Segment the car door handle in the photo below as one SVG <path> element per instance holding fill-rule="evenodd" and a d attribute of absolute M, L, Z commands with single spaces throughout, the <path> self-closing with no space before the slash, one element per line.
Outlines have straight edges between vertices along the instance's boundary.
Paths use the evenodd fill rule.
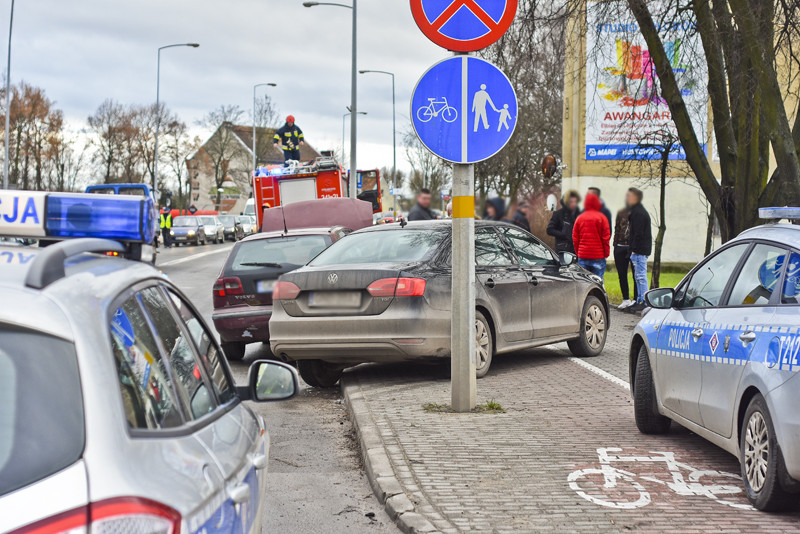
<path fill-rule="evenodd" d="M 232 501 L 236 504 L 241 504 L 247 502 L 250 498 L 250 485 L 246 483 L 242 483 L 229 489 L 228 494 Z"/>
<path fill-rule="evenodd" d="M 703 329 L 699 328 L 694 328 L 691 332 L 692 337 L 697 341 L 702 337 L 704 333 Z"/>
<path fill-rule="evenodd" d="M 538 286 L 539 282 L 538 278 L 535 276 L 531 276 L 529 280 L 530 283 L 535 286 Z"/>
<path fill-rule="evenodd" d="M 263 454 L 256 454 L 252 456 L 252 463 L 256 470 L 261 470 L 267 467 L 268 461 L 267 455 Z"/>
<path fill-rule="evenodd" d="M 490 288 L 494 288 L 495 287 L 495 283 L 493 279 L 492 278 L 488 278 L 485 283 L 486 287 Z"/>
<path fill-rule="evenodd" d="M 747 331 L 740 334 L 739 338 L 742 342 L 742 343 L 746 345 L 755 341 L 757 337 L 756 333 L 752 331 Z"/>

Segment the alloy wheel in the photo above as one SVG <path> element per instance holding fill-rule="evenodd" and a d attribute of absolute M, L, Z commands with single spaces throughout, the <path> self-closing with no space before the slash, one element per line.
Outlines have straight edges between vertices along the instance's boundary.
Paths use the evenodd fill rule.
<path fill-rule="evenodd" d="M 481 320 L 476 320 L 476 370 L 481 370 L 487 365 L 490 359 L 490 353 L 491 349 L 489 341 L 489 335 L 485 324 Z"/>
<path fill-rule="evenodd" d="M 759 492 L 763 487 L 766 480 L 769 462 L 769 431 L 765 420 L 763 416 L 759 411 L 755 411 L 751 415 L 746 428 L 744 457 L 745 463 L 745 472 L 750 486 L 754 492 Z"/>
<path fill-rule="evenodd" d="M 606 333 L 606 323 L 604 314 L 598 305 L 591 305 L 587 311 L 584 322 L 584 328 L 587 342 L 592 349 L 597 349 L 603 344 Z"/>

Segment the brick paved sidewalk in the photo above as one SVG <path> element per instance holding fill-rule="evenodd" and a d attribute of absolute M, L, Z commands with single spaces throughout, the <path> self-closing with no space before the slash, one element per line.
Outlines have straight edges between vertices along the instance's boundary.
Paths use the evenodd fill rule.
<path fill-rule="evenodd" d="M 344 375 L 343 388 L 350 413 L 359 433 L 367 471 L 376 493 L 404 531 L 411 532 L 661 532 L 775 532 L 800 531 L 800 514 L 768 515 L 748 508 L 739 480 L 729 474 L 739 474 L 737 459 L 676 425 L 667 436 L 643 436 L 636 430 L 628 390 L 567 358 L 568 352 L 562 346 L 497 357 L 488 376 L 478 382 L 478 401 L 494 400 L 507 410 L 502 414 L 467 414 L 429 413 L 422 409 L 425 403 L 450 404 L 449 368 L 409 364 L 362 366 Z M 615 333 L 601 358 L 586 360 L 627 381 L 625 363 L 630 320 L 614 313 Z M 623 462 L 610 464 L 631 474 L 617 479 L 618 487 L 605 489 L 597 449 L 610 447 L 623 449 L 609 455 L 626 457 Z M 688 495 L 679 495 L 665 484 L 674 480 L 665 461 L 642 460 L 667 458 L 652 451 L 674 453 L 678 478 L 689 483 L 691 470 L 704 472 Z M 700 489 L 716 486 L 709 496 L 702 495 Z M 568 479 L 573 472 L 573 488 Z"/>

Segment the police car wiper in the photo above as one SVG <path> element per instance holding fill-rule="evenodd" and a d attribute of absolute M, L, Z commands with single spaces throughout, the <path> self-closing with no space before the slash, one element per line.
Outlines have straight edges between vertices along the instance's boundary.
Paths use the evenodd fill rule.
<path fill-rule="evenodd" d="M 266 267 L 280 268 L 284 266 L 280 263 L 268 262 L 246 262 L 239 265 L 243 266 Z"/>

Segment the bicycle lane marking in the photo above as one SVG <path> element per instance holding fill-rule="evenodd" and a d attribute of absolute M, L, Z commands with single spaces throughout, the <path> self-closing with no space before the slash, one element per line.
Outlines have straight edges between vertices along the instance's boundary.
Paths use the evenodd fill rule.
<path fill-rule="evenodd" d="M 567 359 L 574 363 L 607 380 L 629 391 L 630 391 L 630 386 L 628 382 L 615 376 L 600 368 L 588 363 L 580 358 L 574 357 L 568 357 Z"/>

